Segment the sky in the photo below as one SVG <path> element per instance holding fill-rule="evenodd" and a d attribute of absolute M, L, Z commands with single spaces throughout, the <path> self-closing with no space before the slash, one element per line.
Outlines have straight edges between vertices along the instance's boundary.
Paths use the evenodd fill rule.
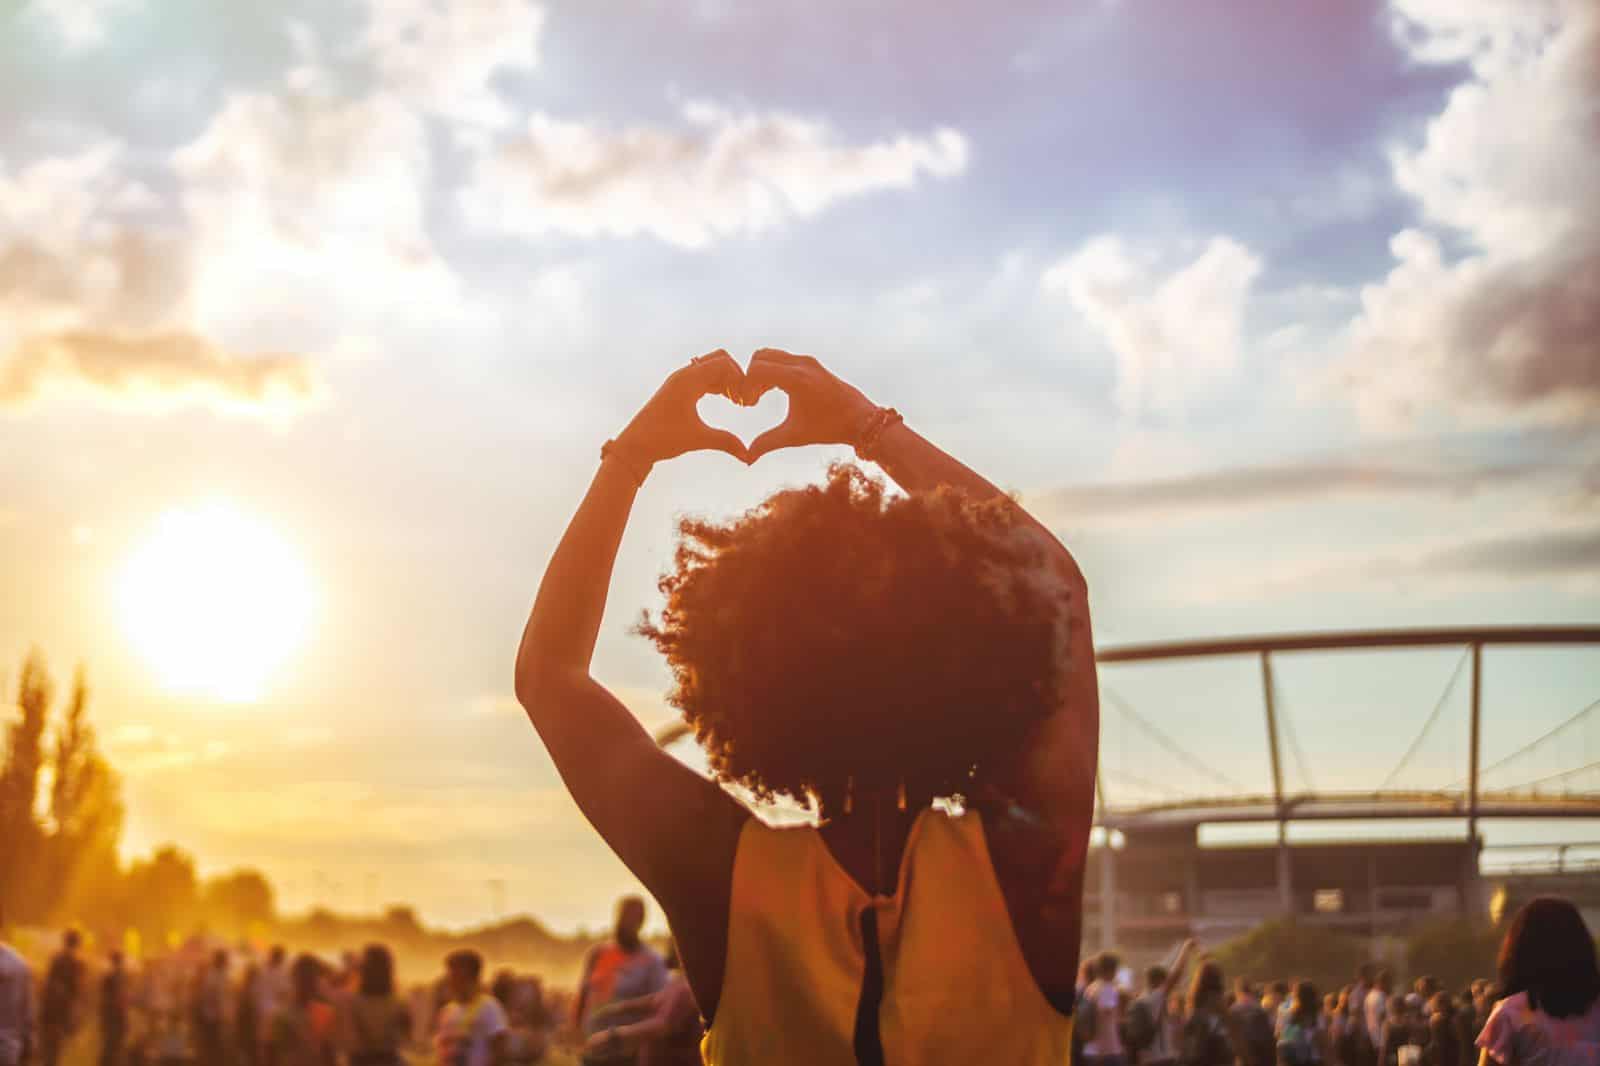
<path fill-rule="evenodd" d="M 11 0 L 0 12 L 0 672 L 37 646 L 60 675 L 86 664 L 102 743 L 126 777 L 129 855 L 177 840 L 209 871 L 260 866 L 289 908 L 413 902 L 427 920 L 462 926 L 503 905 L 565 928 L 600 925 L 630 880 L 578 814 L 510 693 L 514 651 L 542 569 L 611 437 L 668 372 L 699 352 L 776 346 L 812 354 L 1029 506 L 1074 550 L 1090 580 L 1100 644 L 1309 628 L 1600 621 L 1600 215 L 1589 200 L 1600 165 L 1600 8 L 1578 0 L 1133 0 L 997 4 L 322 0 L 246 6 L 195 0 Z M 1400 779 L 1443 787 L 1462 767 L 1465 693 L 1448 650 L 1289 659 L 1279 667 L 1282 704 L 1300 751 L 1287 772 L 1294 787 L 1374 788 L 1441 700 L 1444 709 Z M 1129 800 L 1149 785 L 1204 792 L 1209 773 L 1264 792 L 1268 774 L 1253 662 L 1105 670 L 1107 789 Z M 811 449 L 743 466 L 706 454 L 658 466 L 641 494 L 620 556 L 594 670 L 651 727 L 668 721 L 666 669 L 628 626 L 657 600 L 678 514 L 735 514 L 779 487 L 817 478 L 840 450 Z M 1485 760 L 1498 758 L 1600 695 L 1600 648 L 1487 653 Z M 1600 760 L 1599 728 L 1527 766 L 1529 779 Z M 755 412 L 703 411 L 747 435 L 782 416 L 778 396 Z M 1204 771 L 1153 746 L 1121 703 L 1191 750 Z"/>

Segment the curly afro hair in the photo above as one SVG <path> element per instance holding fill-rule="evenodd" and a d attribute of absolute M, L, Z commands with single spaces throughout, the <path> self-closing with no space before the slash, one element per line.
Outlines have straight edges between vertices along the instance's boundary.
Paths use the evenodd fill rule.
<path fill-rule="evenodd" d="M 677 682 L 670 697 L 705 750 L 717 779 L 745 788 L 760 799 L 786 796 L 806 806 L 833 812 L 850 788 L 865 794 L 903 787 L 920 802 L 936 796 L 977 795 L 997 768 L 1010 764 L 1035 725 L 1059 705 L 1065 682 L 1069 586 L 1051 560 L 1048 539 L 1006 498 L 977 502 L 951 488 L 910 496 L 893 495 L 854 465 L 836 464 L 822 484 L 781 491 L 729 523 L 683 518 L 674 567 L 658 583 L 667 600 L 658 622 L 646 615 L 637 628 L 664 654 Z"/>

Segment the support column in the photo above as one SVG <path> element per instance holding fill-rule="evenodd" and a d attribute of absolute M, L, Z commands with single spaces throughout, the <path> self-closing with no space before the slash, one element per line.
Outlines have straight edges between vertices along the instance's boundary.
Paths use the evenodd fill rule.
<path fill-rule="evenodd" d="M 1114 852 L 1111 829 L 1107 826 L 1101 855 L 1100 874 L 1100 911 L 1101 949 L 1106 952 L 1116 948 L 1116 908 L 1115 899 L 1116 885 Z"/>
<path fill-rule="evenodd" d="M 1483 912 L 1480 885 L 1478 828 L 1480 798 L 1481 722 L 1482 643 L 1472 643 L 1471 649 L 1470 726 L 1467 810 L 1467 851 L 1461 889 L 1461 904 L 1464 915 L 1475 922 Z"/>
<path fill-rule="evenodd" d="M 1262 651 L 1260 658 L 1272 780 L 1274 809 L 1277 820 L 1277 883 L 1280 910 L 1285 916 L 1293 914 L 1293 885 L 1286 831 L 1287 812 L 1284 799 L 1281 762 L 1270 653 Z"/>

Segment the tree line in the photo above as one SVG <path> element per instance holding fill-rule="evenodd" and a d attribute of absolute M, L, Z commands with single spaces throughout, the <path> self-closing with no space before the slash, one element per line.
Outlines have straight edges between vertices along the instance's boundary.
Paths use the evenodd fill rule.
<path fill-rule="evenodd" d="M 91 693 L 84 667 L 77 668 L 64 700 L 57 707 L 56 686 L 42 655 L 35 650 L 24 657 L 18 676 L 0 776 L 0 915 L 17 925 L 73 925 L 120 938 L 125 930 L 137 930 L 146 944 L 162 944 L 169 936 L 203 929 L 227 936 L 243 936 L 276 921 L 272 886 L 260 872 L 246 869 L 207 879 L 198 878 L 193 858 L 175 845 L 164 846 L 150 856 L 124 864 L 118 852 L 125 819 L 120 777 L 99 747 L 88 713 Z"/>

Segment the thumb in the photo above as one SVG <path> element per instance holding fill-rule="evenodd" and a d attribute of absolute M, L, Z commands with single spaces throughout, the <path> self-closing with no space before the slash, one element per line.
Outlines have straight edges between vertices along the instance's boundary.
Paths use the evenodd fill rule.
<path fill-rule="evenodd" d="M 770 452 L 803 443 L 799 426 L 792 415 L 781 424 L 764 432 L 754 439 L 748 448 L 747 462 L 752 463 Z"/>

